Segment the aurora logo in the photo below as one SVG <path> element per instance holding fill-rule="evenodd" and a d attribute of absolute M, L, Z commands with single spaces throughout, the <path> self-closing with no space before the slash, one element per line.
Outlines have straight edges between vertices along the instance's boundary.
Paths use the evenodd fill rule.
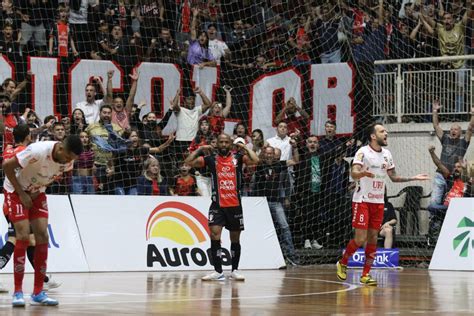
<path fill-rule="evenodd" d="M 456 236 L 453 240 L 453 249 L 455 250 L 462 244 L 460 248 L 459 257 L 468 257 L 469 253 L 469 248 L 474 248 L 474 240 L 471 236 L 471 231 L 474 227 L 474 222 L 470 219 L 464 216 L 459 223 L 457 227 L 459 228 L 463 228 L 463 232 Z"/>

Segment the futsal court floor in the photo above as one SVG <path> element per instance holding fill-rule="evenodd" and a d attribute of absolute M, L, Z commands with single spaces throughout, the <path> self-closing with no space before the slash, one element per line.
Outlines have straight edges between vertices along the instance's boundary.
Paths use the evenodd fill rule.
<path fill-rule="evenodd" d="M 57 307 L 27 306 L 23 309 L 11 307 L 11 294 L 0 294 L 0 315 L 183 315 L 399 315 L 474 315 L 474 274 L 469 272 L 430 271 L 419 269 L 389 270 L 373 270 L 372 274 L 379 282 L 379 287 L 369 287 L 358 285 L 358 279 L 362 270 L 350 270 L 347 282 L 341 282 L 336 279 L 333 267 L 298 267 L 285 270 L 242 271 L 247 278 L 245 282 L 201 282 L 202 272 L 169 272 L 75 273 L 54 274 L 54 278 L 62 283 L 61 287 L 50 291 L 50 296 L 58 299 L 61 304 Z M 10 289 L 13 285 L 13 275 L 0 275 L 0 281 Z M 29 292 L 32 287 L 33 275 L 28 273 L 25 277 L 25 292 Z"/>

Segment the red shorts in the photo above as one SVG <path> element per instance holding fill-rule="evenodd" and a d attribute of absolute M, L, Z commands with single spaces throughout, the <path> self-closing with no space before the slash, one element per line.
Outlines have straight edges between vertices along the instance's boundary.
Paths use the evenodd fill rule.
<path fill-rule="evenodd" d="M 5 191 L 4 194 L 4 203 L 3 205 L 4 213 L 8 215 L 9 220 L 14 223 L 23 220 L 27 219 L 32 220 L 39 218 L 48 218 L 48 211 L 46 195 L 45 193 L 40 193 L 33 201 L 33 205 L 31 209 L 26 209 L 21 202 L 19 197 L 17 193 L 15 192 L 10 193 Z"/>
<path fill-rule="evenodd" d="M 382 224 L 384 213 L 384 204 L 378 203 L 356 202 L 352 202 L 352 210 L 353 214 L 352 221 L 352 227 L 357 229 L 361 229 L 365 230 L 370 229 L 380 230 Z"/>

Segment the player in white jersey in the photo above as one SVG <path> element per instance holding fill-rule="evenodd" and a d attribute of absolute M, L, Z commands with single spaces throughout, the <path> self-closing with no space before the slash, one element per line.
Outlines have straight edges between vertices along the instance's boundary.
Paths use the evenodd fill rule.
<path fill-rule="evenodd" d="M 394 165 L 391 153 L 383 147 L 387 146 L 387 138 L 388 132 L 382 124 L 378 123 L 374 123 L 369 128 L 369 145 L 363 147 L 358 150 L 356 154 L 352 165 L 351 176 L 357 183 L 352 202 L 353 217 L 352 218 L 352 226 L 355 230 L 355 237 L 351 240 L 347 246 L 342 259 L 337 262 L 337 277 L 341 280 L 346 280 L 347 276 L 347 266 L 348 260 L 358 248 L 366 244 L 365 249 L 365 261 L 360 283 L 367 285 L 376 286 L 377 282 L 369 274 L 376 252 L 377 237 L 383 220 L 384 208 L 384 202 L 385 180 L 388 176 L 392 182 L 404 182 L 422 180 L 427 180 L 430 178 L 425 174 L 421 174 L 411 177 L 403 177 L 396 174 Z"/>
<path fill-rule="evenodd" d="M 14 251 L 14 281 L 15 287 L 12 304 L 15 307 L 24 307 L 25 303 L 22 286 L 24 274 L 25 258 L 26 250 L 29 244 L 30 224 L 36 241 L 36 248 L 34 256 L 34 288 L 30 301 L 32 305 L 44 305 L 53 306 L 58 305 L 58 301 L 48 297 L 43 290 L 43 283 L 46 271 L 46 264 L 48 252 L 48 210 L 45 192 L 46 187 L 65 172 L 72 169 L 74 160 L 80 155 L 83 150 L 82 143 L 78 135 L 70 135 L 62 142 L 49 141 L 32 144 L 25 149 L 3 163 L 3 167 L 6 178 L 4 182 L 4 193 L 10 220 L 14 225 L 17 239 Z"/>

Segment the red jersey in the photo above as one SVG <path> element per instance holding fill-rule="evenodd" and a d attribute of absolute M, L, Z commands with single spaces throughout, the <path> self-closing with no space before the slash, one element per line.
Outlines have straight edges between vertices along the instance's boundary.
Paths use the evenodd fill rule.
<path fill-rule="evenodd" d="M 4 147 L 5 149 L 7 145 L 13 145 L 14 143 L 13 130 L 18 124 L 16 117 L 13 113 L 9 113 L 4 116 L 4 122 L 5 128 L 3 142 Z"/>
<path fill-rule="evenodd" d="M 3 153 L 3 160 L 7 160 L 17 155 L 16 154 L 24 150 L 27 147 L 22 145 L 15 147 L 11 145 L 7 145 Z"/>
<path fill-rule="evenodd" d="M 464 196 L 465 187 L 466 187 L 464 182 L 460 179 L 455 179 L 451 188 L 445 197 L 444 204 L 445 206 L 449 206 L 451 199 L 455 198 L 459 198 Z"/>
<path fill-rule="evenodd" d="M 11 158 L 15 157 L 17 153 L 18 153 L 24 150 L 27 147 L 22 145 L 15 147 L 11 145 L 7 145 L 3 153 L 3 159 L 4 161 Z M 8 207 L 3 207 L 4 214 L 5 216 L 8 215 L 9 209 Z"/>
<path fill-rule="evenodd" d="M 179 196 L 196 196 L 197 194 L 197 184 L 196 180 L 194 176 L 190 176 L 186 179 L 180 176 L 176 176 L 174 179 L 174 186 L 173 184 L 174 193 Z"/>
<path fill-rule="evenodd" d="M 204 157 L 199 157 L 200 167 L 207 167 L 212 176 L 212 201 L 218 204 L 222 208 L 237 207 L 241 205 L 241 196 L 240 192 L 242 180 L 243 157 L 240 153 L 232 154 L 232 153 L 227 156 L 216 155 L 212 155 Z"/>
<path fill-rule="evenodd" d="M 207 118 L 209 121 L 210 125 L 210 129 L 212 133 L 217 135 L 221 134 L 224 130 L 225 122 L 225 118 L 221 116 L 208 116 Z"/>

